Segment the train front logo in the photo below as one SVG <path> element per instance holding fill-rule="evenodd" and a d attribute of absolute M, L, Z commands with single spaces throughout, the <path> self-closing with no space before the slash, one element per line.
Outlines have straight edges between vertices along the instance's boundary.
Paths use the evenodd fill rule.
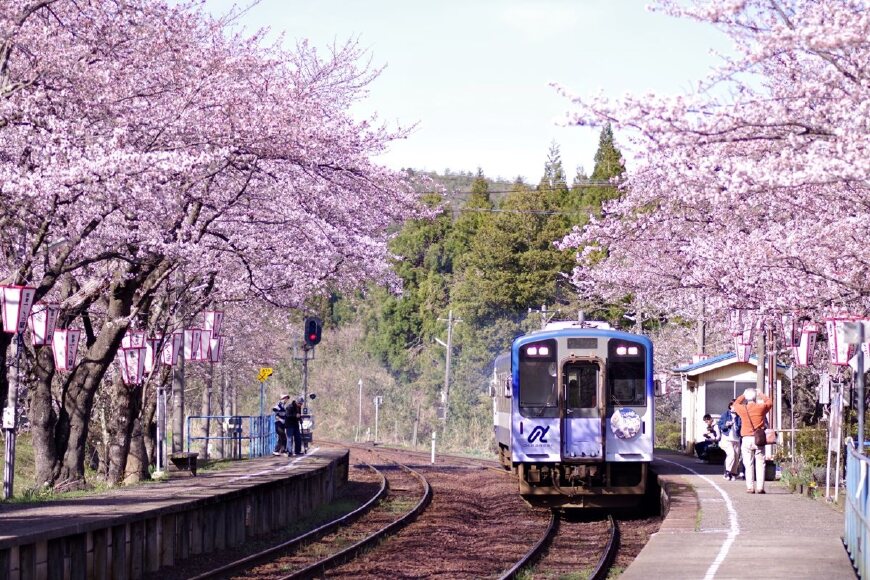
<path fill-rule="evenodd" d="M 536 426 L 530 433 L 527 439 L 529 443 L 534 443 L 539 440 L 542 443 L 548 443 L 546 437 L 550 427 Z"/>

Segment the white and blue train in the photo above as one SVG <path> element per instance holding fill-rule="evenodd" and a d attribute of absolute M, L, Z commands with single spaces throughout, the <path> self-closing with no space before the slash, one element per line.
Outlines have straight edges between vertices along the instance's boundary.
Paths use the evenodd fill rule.
<path fill-rule="evenodd" d="M 532 505 L 572 507 L 617 507 L 638 504 L 646 490 L 649 465 L 653 458 L 655 384 L 653 378 L 653 344 L 645 336 L 614 330 L 602 322 L 554 322 L 543 329 L 514 339 L 511 350 L 496 358 L 490 392 L 494 400 L 494 429 L 502 466 L 517 473 L 520 495 Z"/>

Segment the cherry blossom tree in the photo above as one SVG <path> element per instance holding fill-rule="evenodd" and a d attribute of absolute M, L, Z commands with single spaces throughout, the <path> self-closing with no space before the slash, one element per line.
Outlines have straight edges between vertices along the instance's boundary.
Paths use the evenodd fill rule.
<path fill-rule="evenodd" d="M 224 20 L 209 18 L 190 6 L 169 7 L 155 0 L 107 1 L 48 0 L 0 7 L 0 186 L 3 196 L 0 223 L 8 234 L 0 244 L 0 271 L 7 272 L 4 282 L 37 285 L 37 296 L 62 302 L 62 326 L 78 320 L 86 334 L 82 362 L 67 376 L 57 377 L 46 347 L 35 352 L 31 408 L 36 444 L 45 459 L 37 482 L 82 481 L 84 470 L 84 449 L 94 397 L 132 320 L 147 315 L 160 291 L 171 285 L 177 301 L 180 289 L 204 283 L 210 300 L 257 300 L 300 309 L 307 298 L 330 287 L 353 288 L 370 279 L 391 284 L 386 245 L 389 228 L 404 219 L 424 215 L 405 176 L 378 166 L 371 158 L 406 133 L 352 119 L 348 111 L 377 73 L 358 66 L 361 54 L 355 44 L 337 46 L 323 56 L 303 42 L 292 50 L 263 45 L 261 36 L 229 35 Z M 0 360 L 7 360 L 9 338 L 0 341 Z"/>
<path fill-rule="evenodd" d="M 724 322 L 726 310 L 746 307 L 762 314 L 799 309 L 819 315 L 836 305 L 863 314 L 870 308 L 870 254 L 862 247 L 870 232 L 870 132 L 867 122 L 870 105 L 870 14 L 864 2 L 845 0 L 715 0 L 711 2 L 660 2 L 657 8 L 672 15 L 710 23 L 734 40 L 734 51 L 694 94 L 671 97 L 640 95 L 617 99 L 570 96 L 574 105 L 568 120 L 581 125 L 609 122 L 631 138 L 638 160 L 622 184 L 623 196 L 607 205 L 604 216 L 564 238 L 560 245 L 579 249 L 574 279 L 583 292 L 620 297 L 630 293 L 642 307 L 700 318 L 702 310 Z"/>

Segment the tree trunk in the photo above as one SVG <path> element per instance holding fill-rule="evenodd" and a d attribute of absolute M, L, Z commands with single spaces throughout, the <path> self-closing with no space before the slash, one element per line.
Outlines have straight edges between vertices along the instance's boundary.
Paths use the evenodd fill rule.
<path fill-rule="evenodd" d="M 53 377 L 55 373 L 54 361 L 50 345 L 36 348 L 36 363 L 33 370 L 35 375 L 31 397 L 29 415 L 34 453 L 35 469 L 34 484 L 39 488 L 52 485 L 59 472 L 59 465 L 54 436 L 58 417 L 53 406 L 51 386 Z"/>
<path fill-rule="evenodd" d="M 9 353 L 11 343 L 14 335 L 0 332 L 0 410 L 6 407 L 8 395 L 8 376 L 9 366 L 7 362 L 7 358 Z"/>
<path fill-rule="evenodd" d="M 200 430 L 200 436 L 206 438 L 201 441 L 200 454 L 203 459 L 208 459 L 209 451 L 210 423 L 209 416 L 211 416 L 211 400 L 213 380 L 213 364 L 209 362 L 206 371 L 205 383 L 203 387 L 201 402 L 201 415 L 207 418 L 202 420 Z"/>
<path fill-rule="evenodd" d="M 133 429 L 131 434 L 126 466 L 124 481 L 125 484 L 129 484 L 150 479 L 148 468 L 149 464 L 149 458 L 146 451 L 141 419 L 137 418 L 133 420 Z"/>
<path fill-rule="evenodd" d="M 64 386 L 61 411 L 56 432 L 56 443 L 58 452 L 62 457 L 59 480 L 66 490 L 84 487 L 84 459 L 90 418 L 95 395 L 107 370 L 112 363 L 129 325 L 127 318 L 130 314 L 134 291 L 138 281 L 132 278 L 115 284 L 111 288 L 106 319 L 95 341 L 85 352 L 82 362 L 76 367 Z"/>
<path fill-rule="evenodd" d="M 107 482 L 111 485 L 119 485 L 125 476 L 126 471 L 128 454 L 130 450 L 130 442 L 135 420 L 139 413 L 141 405 L 141 386 L 128 386 L 124 384 L 119 373 L 110 386 L 111 397 L 110 417 L 108 423 L 108 429 L 110 438 L 107 456 L 108 462 Z"/>

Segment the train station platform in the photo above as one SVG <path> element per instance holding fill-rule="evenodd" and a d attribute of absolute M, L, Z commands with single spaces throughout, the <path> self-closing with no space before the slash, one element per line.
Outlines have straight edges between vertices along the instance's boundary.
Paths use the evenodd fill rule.
<path fill-rule="evenodd" d="M 697 462 L 696 458 L 676 453 L 657 453 L 653 469 L 669 496 L 670 508 L 661 527 L 620 578 L 626 580 L 658 578 L 677 579 L 742 579 L 750 578 L 781 579 L 852 579 L 856 576 L 841 539 L 844 532 L 844 515 L 822 501 L 791 493 L 777 481 L 766 481 L 764 495 L 747 494 L 745 481 L 726 481 L 723 477 L 723 466 Z"/>
<path fill-rule="evenodd" d="M 273 456 L 241 461 L 221 470 L 201 471 L 195 477 L 189 474 L 85 497 L 30 504 L 0 504 L 0 578 L 13 580 L 59 578 L 137 578 L 191 556 L 240 545 L 250 538 L 266 534 L 331 501 L 347 481 L 349 453 L 346 449 L 328 449 L 313 447 L 308 454 L 294 459 Z"/>

